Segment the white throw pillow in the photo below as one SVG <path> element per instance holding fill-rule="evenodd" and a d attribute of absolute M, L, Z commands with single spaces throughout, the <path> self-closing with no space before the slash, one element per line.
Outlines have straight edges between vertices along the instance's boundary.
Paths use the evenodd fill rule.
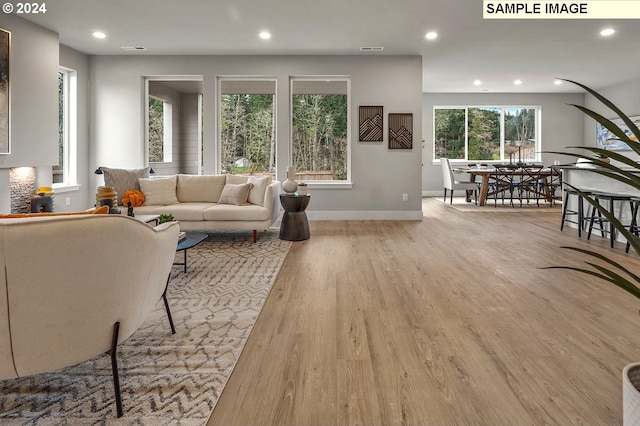
<path fill-rule="evenodd" d="M 248 201 L 252 204 L 262 206 L 264 206 L 265 193 L 266 189 L 271 183 L 272 179 L 271 176 L 264 176 L 260 177 L 254 176 L 250 176 L 248 179 L 248 183 L 254 184 L 249 194 Z"/>
<path fill-rule="evenodd" d="M 168 177 L 148 178 L 139 178 L 140 191 L 144 194 L 145 198 L 143 205 L 164 205 L 177 204 L 178 200 L 176 194 L 177 175 Z"/>
<path fill-rule="evenodd" d="M 219 204 L 231 204 L 241 206 L 246 205 L 252 185 L 251 183 L 246 183 L 242 184 L 226 184 L 223 189 L 219 200 Z"/>
<path fill-rule="evenodd" d="M 114 188 L 117 193 L 117 200 L 119 205 L 122 205 L 122 198 L 125 192 L 129 190 L 140 190 L 138 179 L 141 178 L 148 178 L 150 175 L 150 167 L 138 169 L 120 169 L 103 167 L 99 167 L 102 171 L 104 178 L 105 186 Z"/>

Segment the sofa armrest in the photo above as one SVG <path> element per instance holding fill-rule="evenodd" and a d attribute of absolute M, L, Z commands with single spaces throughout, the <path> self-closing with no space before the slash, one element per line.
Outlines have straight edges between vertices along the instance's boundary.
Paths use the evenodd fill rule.
<path fill-rule="evenodd" d="M 264 206 L 270 210 L 271 222 L 272 224 L 278 219 L 280 212 L 280 206 L 279 195 L 281 191 L 281 182 L 276 180 L 271 183 L 266 189 L 265 196 Z"/>

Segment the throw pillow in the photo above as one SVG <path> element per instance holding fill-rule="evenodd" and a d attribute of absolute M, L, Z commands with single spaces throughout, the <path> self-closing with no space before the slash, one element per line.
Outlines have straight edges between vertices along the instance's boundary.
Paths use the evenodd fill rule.
<path fill-rule="evenodd" d="M 114 188 L 117 194 L 118 205 L 123 205 L 122 200 L 124 193 L 129 190 L 140 190 L 138 179 L 141 178 L 148 178 L 150 175 L 150 167 L 138 169 L 118 169 L 114 168 L 100 167 L 103 173 L 105 184 L 105 186 Z"/>
<path fill-rule="evenodd" d="M 265 192 L 267 187 L 271 184 L 272 180 L 271 176 L 264 176 L 260 177 L 254 176 L 250 176 L 248 179 L 248 183 L 251 183 L 253 186 L 249 194 L 248 202 L 255 205 L 264 206 Z"/>
<path fill-rule="evenodd" d="M 221 193 L 226 181 L 225 175 L 197 175 L 179 174 L 177 185 L 177 196 L 180 202 L 206 202 L 213 203 L 218 202 Z"/>
<path fill-rule="evenodd" d="M 139 181 L 140 188 L 145 198 L 143 205 L 164 205 L 177 204 L 178 200 L 176 194 L 177 175 L 167 177 L 149 178 L 140 178 Z"/>
<path fill-rule="evenodd" d="M 32 213 L 20 213 L 12 214 L 0 215 L 0 219 L 25 218 L 33 217 L 66 216 L 80 215 L 103 214 L 108 214 L 109 210 L 109 206 L 102 206 L 95 209 L 79 212 L 54 212 Z"/>
<path fill-rule="evenodd" d="M 141 191 L 137 190 L 129 190 L 124 193 L 122 199 L 124 206 L 128 206 L 129 201 L 132 207 L 138 207 L 142 205 L 145 200 L 145 196 Z"/>
<path fill-rule="evenodd" d="M 220 204 L 229 204 L 241 206 L 247 204 L 249 193 L 251 189 L 252 185 L 251 183 L 246 183 L 242 184 L 226 184 L 223 189 L 218 202 Z"/>

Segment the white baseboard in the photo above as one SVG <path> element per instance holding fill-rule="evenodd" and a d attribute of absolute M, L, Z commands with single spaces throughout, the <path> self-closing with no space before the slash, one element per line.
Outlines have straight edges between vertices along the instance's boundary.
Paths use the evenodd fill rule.
<path fill-rule="evenodd" d="M 428 191 L 422 191 L 422 197 L 436 197 L 438 196 L 443 197 L 444 195 L 444 190 L 434 191 L 435 190 L 432 190 Z"/>
<path fill-rule="evenodd" d="M 307 211 L 306 213 L 309 220 L 422 220 L 423 216 L 422 211 Z"/>

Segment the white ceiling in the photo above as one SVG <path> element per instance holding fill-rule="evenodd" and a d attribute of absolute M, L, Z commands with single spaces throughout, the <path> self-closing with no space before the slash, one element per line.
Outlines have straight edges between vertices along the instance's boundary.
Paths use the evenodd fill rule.
<path fill-rule="evenodd" d="M 579 92 L 578 88 L 566 83 L 559 86 L 552 84 L 556 77 L 576 80 L 598 89 L 640 77 L 640 26 L 635 20 L 483 20 L 481 0 L 139 0 L 55 0 L 46 3 L 47 13 L 34 15 L 19 15 L 60 34 L 61 43 L 88 54 L 103 55 L 392 55 L 421 55 L 423 59 L 423 92 Z M 363 46 L 385 47 L 381 53 L 363 53 L 358 49 Z M 609 38 L 600 37 L 599 30 L 611 26 L 618 32 Z M 121 46 L 141 46 L 149 50 L 141 52 L 125 52 Z M 97 41 L 90 34 L 97 30 L 105 32 L 107 39 Z M 269 41 L 259 39 L 258 32 L 269 30 L 273 36 Z M 434 41 L 425 40 L 427 31 L 436 31 L 440 36 Z M 483 81 L 479 87 L 472 84 L 475 78 Z M 512 83 L 519 78 L 523 83 L 518 87 Z"/>

